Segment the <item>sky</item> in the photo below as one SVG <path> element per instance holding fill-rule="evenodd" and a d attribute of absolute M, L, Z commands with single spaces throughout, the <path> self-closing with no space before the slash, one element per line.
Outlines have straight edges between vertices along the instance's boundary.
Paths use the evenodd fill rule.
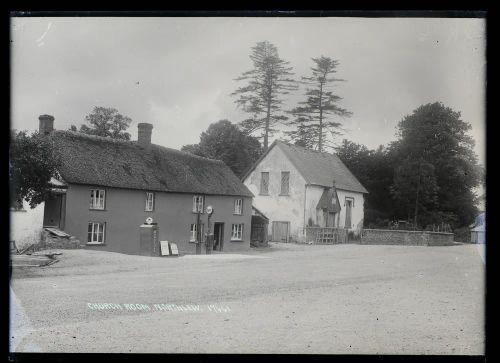
<path fill-rule="evenodd" d="M 313 57 L 326 56 L 339 61 L 336 76 L 347 81 L 336 85 L 335 92 L 344 99 L 339 104 L 353 113 L 350 118 L 340 119 L 346 129 L 343 138 L 375 148 L 395 140 L 396 124 L 420 105 L 438 101 L 461 113 L 462 119 L 472 125 L 471 134 L 477 143 L 475 149 L 481 164 L 485 165 L 485 75 L 486 67 L 485 46 L 485 19 L 449 18 L 262 18 L 248 17 L 162 18 L 78 17 L 36 18 L 11 18 L 11 128 L 32 131 L 38 129 L 38 116 L 42 114 L 54 115 L 56 129 L 68 129 L 72 124 L 81 125 L 94 106 L 113 107 L 133 120 L 129 130 L 134 141 L 137 137 L 137 123 L 144 122 L 153 123 L 152 143 L 178 149 L 185 144 L 198 143 L 200 134 L 212 123 L 225 118 L 237 124 L 248 116 L 236 106 L 230 94 L 241 85 L 233 79 L 253 67 L 249 56 L 251 49 L 257 42 L 266 40 L 277 46 L 280 57 L 290 62 L 296 78 L 309 75 Z M 287 97 L 284 107 L 289 109 L 304 98 L 302 88 Z"/>

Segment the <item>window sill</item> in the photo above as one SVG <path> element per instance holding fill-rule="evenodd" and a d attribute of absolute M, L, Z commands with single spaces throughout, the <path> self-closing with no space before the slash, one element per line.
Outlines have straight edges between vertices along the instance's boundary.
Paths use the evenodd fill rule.
<path fill-rule="evenodd" d="M 101 243 L 91 242 L 87 242 L 86 245 L 89 246 L 106 246 L 106 243 Z"/>
<path fill-rule="evenodd" d="M 280 192 L 279 196 L 290 196 L 290 194 L 281 194 Z"/>
<path fill-rule="evenodd" d="M 243 216 L 242 215 L 244 214 L 242 213 L 233 213 L 233 215 Z"/>
<path fill-rule="evenodd" d="M 107 209 L 103 209 L 93 208 L 89 208 L 89 210 L 94 211 L 107 211 Z"/>
<path fill-rule="evenodd" d="M 245 242 L 241 239 L 232 239 L 229 241 L 234 242 Z"/>
<path fill-rule="evenodd" d="M 267 193 L 268 194 L 259 193 L 260 196 L 268 196 L 271 194 Z"/>
<path fill-rule="evenodd" d="M 154 212 L 154 210 L 145 210 L 145 212 Z"/>

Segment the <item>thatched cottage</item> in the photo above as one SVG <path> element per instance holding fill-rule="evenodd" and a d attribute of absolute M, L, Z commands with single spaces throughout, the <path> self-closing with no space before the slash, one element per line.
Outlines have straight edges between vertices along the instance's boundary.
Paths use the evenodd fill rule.
<path fill-rule="evenodd" d="M 214 249 L 221 251 L 237 251 L 249 248 L 250 240 L 252 209 L 252 194 L 223 162 L 197 156 L 151 143 L 152 125 L 147 123 L 139 123 L 138 141 L 125 141 L 83 134 L 78 132 L 53 130 L 53 116 L 41 115 L 40 120 L 40 132 L 50 137 L 61 160 L 59 171 L 61 178 L 57 196 L 45 202 L 44 227 L 55 227 L 75 236 L 88 247 L 139 255 L 140 226 L 150 216 L 159 228 L 159 239 L 177 243 L 180 253 L 195 253 L 197 211 L 202 211 L 202 236 L 206 231 L 207 218 L 206 207 L 210 205 L 214 210 L 211 220 L 211 230 L 214 234 L 215 242 Z"/>

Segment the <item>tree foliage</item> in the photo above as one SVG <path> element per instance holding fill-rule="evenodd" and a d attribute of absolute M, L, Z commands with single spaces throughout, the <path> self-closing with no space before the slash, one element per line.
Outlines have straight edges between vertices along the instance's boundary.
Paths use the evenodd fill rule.
<path fill-rule="evenodd" d="M 475 198 L 473 190 L 481 181 L 481 169 L 477 162 L 477 157 L 473 151 L 474 141 L 468 133 L 472 126 L 461 119 L 460 112 L 456 112 L 441 103 L 437 102 L 420 106 L 410 115 L 403 118 L 398 125 L 398 134 L 399 138 L 392 146 L 398 165 L 417 164 L 431 165 L 437 187 L 436 198 L 436 207 L 427 211 L 426 215 L 422 216 L 427 223 L 432 223 L 438 218 L 446 217 L 446 223 L 465 225 L 470 224 L 477 212 L 474 202 Z M 413 182 L 418 179 L 418 173 L 414 173 L 412 178 Z"/>
<path fill-rule="evenodd" d="M 391 194 L 396 202 L 395 209 L 401 214 L 407 213 L 408 217 L 413 214 L 413 224 L 418 227 L 418 221 L 419 210 L 424 212 L 433 211 L 437 205 L 437 194 L 438 188 L 433 165 L 421 158 L 414 160 L 408 158 L 396 167 L 394 177 L 393 183 L 390 188 Z"/>
<path fill-rule="evenodd" d="M 16 132 L 12 131 L 9 156 L 9 167 L 10 199 L 11 205 L 18 200 L 25 199 L 32 208 L 44 201 L 51 195 L 50 181 L 52 177 L 57 177 L 57 169 L 59 165 L 59 160 L 53 149 L 50 139 L 36 132 L 29 136 L 26 131 Z"/>
<path fill-rule="evenodd" d="M 341 122 L 331 120 L 331 116 L 349 117 L 352 114 L 345 109 L 338 106 L 338 102 L 343 98 L 333 93 L 332 89 L 336 82 L 345 81 L 332 76 L 337 72 L 338 61 L 328 57 L 321 56 L 320 58 L 312 58 L 314 65 L 311 69 L 313 71 L 311 76 L 301 78 L 301 83 L 307 86 L 305 94 L 307 100 L 299 102 L 299 106 L 290 111 L 295 118 L 290 124 L 297 128 L 286 133 L 296 144 L 320 151 L 323 151 L 325 147 L 332 146 L 332 139 L 336 136 L 341 134 Z"/>
<path fill-rule="evenodd" d="M 263 139 L 264 150 L 268 148 L 269 138 L 276 130 L 275 125 L 281 122 L 285 122 L 289 118 L 282 112 L 281 108 L 283 101 L 282 97 L 297 88 L 295 82 L 291 77 L 293 74 L 288 62 L 280 58 L 276 46 L 266 41 L 262 42 L 258 42 L 251 50 L 250 58 L 253 63 L 253 69 L 245 72 L 235 80 L 247 82 L 246 85 L 239 88 L 230 95 L 237 97 L 235 103 L 252 116 L 241 123 L 241 127 L 246 133 L 251 134 L 259 131 L 262 133 L 257 137 Z"/>
<path fill-rule="evenodd" d="M 85 119 L 90 125 L 81 124 L 79 131 L 75 125 L 71 126 L 70 130 L 82 132 L 86 134 L 125 140 L 130 140 L 131 135 L 126 131 L 132 121 L 130 118 L 119 113 L 117 109 L 96 106 L 90 114 L 85 117 Z"/>
<path fill-rule="evenodd" d="M 391 157 L 389 150 L 381 146 L 375 150 L 368 149 L 366 146 L 349 141 L 344 139 L 340 146 L 336 147 L 337 155 L 353 174 L 369 192 L 365 197 L 364 212 L 365 210 L 364 221 L 366 226 L 381 226 L 386 223 L 393 217 L 393 210 L 394 204 L 392 200 L 389 187 L 392 184 L 394 172 Z"/>
<path fill-rule="evenodd" d="M 197 144 L 186 145 L 181 148 L 182 151 L 189 152 L 193 154 L 213 159 L 222 160 L 239 177 L 258 159 L 262 152 L 262 148 L 260 143 L 257 138 L 247 135 L 243 132 L 234 124 L 227 120 L 221 120 L 210 125 L 207 130 L 200 135 L 200 142 Z"/>

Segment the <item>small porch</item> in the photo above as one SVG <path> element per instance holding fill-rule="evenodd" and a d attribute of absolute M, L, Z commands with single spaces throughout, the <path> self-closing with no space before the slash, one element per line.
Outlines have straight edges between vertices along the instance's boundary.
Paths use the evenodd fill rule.
<path fill-rule="evenodd" d="M 269 219 L 261 212 L 256 208 L 252 205 L 251 230 L 251 238 L 250 242 L 252 246 L 262 247 L 268 245 L 268 231 Z"/>

